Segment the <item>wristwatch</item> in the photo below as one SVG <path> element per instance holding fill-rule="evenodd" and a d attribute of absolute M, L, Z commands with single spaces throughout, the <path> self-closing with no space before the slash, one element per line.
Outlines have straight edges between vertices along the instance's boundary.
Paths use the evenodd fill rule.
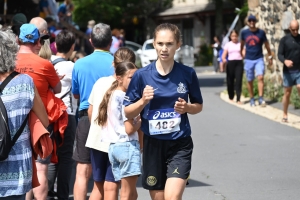
<path fill-rule="evenodd" d="M 269 56 L 268 57 L 269 60 L 273 58 L 273 56 L 271 55 Z"/>

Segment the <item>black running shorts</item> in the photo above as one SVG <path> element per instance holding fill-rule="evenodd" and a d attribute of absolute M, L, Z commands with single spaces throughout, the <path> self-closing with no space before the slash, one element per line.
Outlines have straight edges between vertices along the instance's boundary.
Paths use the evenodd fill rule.
<path fill-rule="evenodd" d="M 193 142 L 191 137 L 183 138 L 176 140 L 162 140 L 156 139 L 146 135 L 144 135 L 143 162 L 142 184 L 145 189 L 152 190 L 164 190 L 165 185 L 167 178 L 175 177 L 185 179 L 187 179 L 189 176 L 191 168 L 191 163 L 193 148 Z"/>

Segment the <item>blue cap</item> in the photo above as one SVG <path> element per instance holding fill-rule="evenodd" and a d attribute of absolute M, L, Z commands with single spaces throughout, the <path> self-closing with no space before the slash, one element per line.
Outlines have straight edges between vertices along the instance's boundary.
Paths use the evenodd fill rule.
<path fill-rule="evenodd" d="M 39 31 L 38 30 L 36 26 L 32 24 L 23 24 L 20 28 L 20 32 L 19 39 L 21 39 L 23 43 L 33 43 L 39 39 L 40 37 Z"/>
<path fill-rule="evenodd" d="M 257 21 L 255 16 L 251 14 L 250 14 L 248 18 L 248 21 L 253 20 L 253 21 Z"/>

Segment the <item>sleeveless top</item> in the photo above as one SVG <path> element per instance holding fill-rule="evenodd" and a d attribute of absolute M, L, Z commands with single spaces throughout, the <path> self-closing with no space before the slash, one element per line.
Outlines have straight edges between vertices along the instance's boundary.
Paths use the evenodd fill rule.
<path fill-rule="evenodd" d="M 3 197 L 15 195 L 20 195 L 24 194 L 29 191 L 32 187 L 32 152 L 30 140 L 30 131 L 27 123 L 22 133 L 11 150 L 7 159 L 3 161 L 0 161 L 0 197 Z M 34 85 L 33 81 L 31 77 L 25 74 L 20 74 L 10 81 L 4 89 L 1 95 L 2 100 L 6 108 L 8 116 L 8 120 L 11 137 L 13 138 L 15 134 L 32 108 L 33 107 L 34 91 Z"/>

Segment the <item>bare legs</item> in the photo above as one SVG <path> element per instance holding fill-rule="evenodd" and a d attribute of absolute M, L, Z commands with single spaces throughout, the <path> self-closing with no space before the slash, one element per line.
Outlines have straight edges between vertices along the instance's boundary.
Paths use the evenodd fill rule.
<path fill-rule="evenodd" d="M 87 192 L 87 188 L 88 182 L 92 172 L 91 165 L 92 164 L 78 163 L 77 162 L 76 173 L 76 177 L 74 185 L 74 192 L 73 190 L 74 196 L 74 200 L 85 200 L 86 198 Z"/>
<path fill-rule="evenodd" d="M 187 180 L 186 180 L 179 178 L 168 178 L 166 182 L 165 189 L 166 190 L 150 190 L 150 195 L 152 200 L 182 200 L 182 196 L 186 185 Z M 175 187 L 176 189 L 176 190 L 174 189 Z"/>

